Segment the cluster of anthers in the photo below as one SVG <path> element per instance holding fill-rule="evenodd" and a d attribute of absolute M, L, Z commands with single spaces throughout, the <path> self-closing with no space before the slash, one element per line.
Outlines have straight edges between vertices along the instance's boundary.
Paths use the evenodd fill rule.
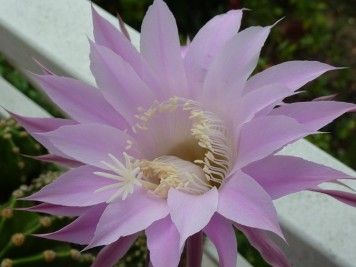
<path fill-rule="evenodd" d="M 106 178 L 112 179 L 118 182 L 101 188 L 95 191 L 97 192 L 117 188 L 119 189 L 107 200 L 108 204 L 120 196 L 124 201 L 127 196 L 133 192 L 136 186 L 143 186 L 150 193 L 165 198 L 167 197 L 169 189 L 174 188 L 183 192 L 196 195 L 205 193 L 214 186 L 219 187 L 228 173 L 233 159 L 233 155 L 227 129 L 219 118 L 214 113 L 203 110 L 197 102 L 176 97 L 172 97 L 167 101 L 161 103 L 157 102 L 147 110 L 139 109 L 142 114 L 136 116 L 139 122 L 132 128 L 132 132 L 145 131 L 150 131 L 150 122 L 157 114 L 166 112 L 173 113 L 178 110 L 187 114 L 184 123 L 189 123 L 190 136 L 198 146 L 200 150 L 198 154 L 203 156 L 190 161 L 173 154 L 163 155 L 152 160 L 140 159 L 134 159 L 124 152 L 125 165 L 111 154 L 109 154 L 113 164 L 103 161 L 101 163 L 114 173 L 100 172 L 95 172 L 96 175 Z M 181 148 L 189 154 L 192 148 L 190 146 Z M 127 149 L 131 148 L 132 143 L 128 141 Z"/>

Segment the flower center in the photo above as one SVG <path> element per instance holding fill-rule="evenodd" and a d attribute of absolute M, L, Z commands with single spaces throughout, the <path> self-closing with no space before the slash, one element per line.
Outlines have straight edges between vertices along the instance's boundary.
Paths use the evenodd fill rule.
<path fill-rule="evenodd" d="M 181 191 L 192 194 L 202 194 L 207 191 L 212 187 L 205 177 L 202 169 L 198 166 L 190 162 L 178 158 L 174 156 L 166 156 L 164 157 L 158 158 L 152 161 L 143 160 L 138 163 L 142 172 L 142 178 L 141 180 L 144 187 L 151 189 L 153 194 L 166 198 L 171 187 Z"/>
<path fill-rule="evenodd" d="M 110 154 L 109 155 L 114 164 L 103 162 L 101 163 L 114 173 L 97 172 L 94 174 L 107 178 L 117 180 L 116 184 L 110 185 L 96 190 L 101 191 L 118 187 L 117 192 L 109 198 L 108 203 L 120 196 L 124 199 L 134 191 L 135 186 L 143 186 L 151 193 L 166 198 L 170 187 L 191 194 L 203 194 L 214 186 L 219 187 L 228 173 L 233 160 L 232 141 L 227 128 L 222 120 L 213 113 L 205 110 L 195 101 L 174 97 L 162 103 L 155 102 L 153 106 L 147 110 L 139 109 L 140 114 L 136 116 L 138 121 L 132 128 L 138 140 L 142 141 L 142 148 L 148 156 L 144 159 L 133 159 L 124 152 L 125 166 Z M 131 150 L 131 144 L 126 149 Z"/>

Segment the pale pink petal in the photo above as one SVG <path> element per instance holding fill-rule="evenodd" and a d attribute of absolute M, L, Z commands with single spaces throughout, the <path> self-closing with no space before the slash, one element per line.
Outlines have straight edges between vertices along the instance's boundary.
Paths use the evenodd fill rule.
<path fill-rule="evenodd" d="M 249 241 L 251 245 L 257 249 L 265 261 L 274 267 L 292 267 L 288 259 L 281 249 L 269 238 L 263 230 L 247 227 L 241 225 L 235 224 L 235 227 L 244 233 L 244 234 Z"/>
<path fill-rule="evenodd" d="M 42 64 L 40 61 L 33 57 L 34 58 L 32 58 L 35 62 L 40 68 L 43 74 L 48 75 L 54 75 L 54 73 Z"/>
<path fill-rule="evenodd" d="M 14 112 L 9 112 L 12 117 L 17 121 L 30 133 L 40 133 L 52 131 L 57 129 L 62 126 L 70 125 L 74 125 L 78 123 L 77 122 L 73 120 L 69 119 L 53 118 L 40 118 L 28 117 L 13 113 Z"/>
<path fill-rule="evenodd" d="M 31 158 L 47 162 L 49 162 L 61 165 L 62 166 L 72 168 L 78 167 L 83 165 L 83 164 L 75 160 L 63 157 L 58 156 L 56 155 L 49 154 L 45 155 L 37 156 L 32 156 Z"/>
<path fill-rule="evenodd" d="M 119 259 L 120 259 L 124 256 L 138 236 L 138 234 L 134 234 L 132 235 L 123 237 L 116 241 L 104 247 L 95 258 L 95 261 L 91 267 L 111 267 L 115 265 Z"/>
<path fill-rule="evenodd" d="M 95 78 L 97 85 L 107 101 L 128 121 L 132 124 L 136 124 L 137 118 L 134 116 L 137 115 L 139 107 L 146 108 L 150 107 L 156 99 L 154 94 L 141 79 L 129 64 L 122 59 L 121 57 L 105 47 L 95 44 L 91 42 L 91 50 L 90 54 L 91 62 L 90 68 Z"/>
<path fill-rule="evenodd" d="M 117 17 L 120 28 L 120 30 L 122 33 L 127 39 L 128 40 L 131 42 L 131 38 L 127 28 L 119 13 L 117 13 Z"/>
<path fill-rule="evenodd" d="M 112 25 L 97 13 L 94 7 L 92 11 L 93 13 L 94 36 L 96 44 L 104 46 L 110 49 L 120 56 L 121 56 L 123 60 L 130 64 L 140 78 L 146 83 L 149 88 L 153 89 L 157 92 L 162 93 L 162 89 L 158 85 L 157 81 L 147 63 L 141 56 L 136 49 L 123 34 L 120 32 Z"/>
<path fill-rule="evenodd" d="M 219 266 L 224 267 L 236 266 L 237 260 L 237 243 L 234 230 L 232 224 L 226 219 L 217 213 L 213 217 L 209 223 L 203 230 L 207 236 L 215 246 L 217 250 L 219 257 Z"/>
<path fill-rule="evenodd" d="M 334 94 L 330 95 L 327 95 L 314 98 L 312 101 L 327 101 L 334 100 L 337 95 L 338 94 Z"/>
<path fill-rule="evenodd" d="M 34 138 L 48 149 L 52 153 L 63 158 L 71 158 L 64 154 L 51 143 L 46 136 L 40 135 L 36 136 L 32 133 L 43 133 L 55 130 L 62 126 L 69 125 L 74 125 L 78 123 L 70 119 L 47 118 L 35 118 L 22 116 L 8 111 L 12 117 L 24 127 Z"/>
<path fill-rule="evenodd" d="M 285 62 L 275 66 L 269 68 L 257 74 L 250 78 L 246 84 L 244 90 L 244 94 L 250 91 L 269 84 L 278 83 L 282 84 L 287 87 L 294 91 L 298 89 L 310 81 L 311 81 L 324 73 L 328 71 L 338 69 L 334 67 L 323 63 L 315 61 L 292 61 L 288 62 Z"/>
<path fill-rule="evenodd" d="M 191 94 L 195 95 L 202 87 L 206 73 L 209 68 L 212 61 L 216 55 L 226 42 L 234 36 L 239 31 L 242 15 L 242 10 L 231 10 L 225 14 L 216 16 L 208 22 L 199 31 L 189 45 L 186 50 L 187 54 L 184 58 L 184 65 L 191 90 Z"/>
<path fill-rule="evenodd" d="M 238 151 L 237 164 L 235 168 L 241 168 L 251 163 L 274 153 L 288 144 L 315 132 L 307 128 L 307 127 L 288 117 L 279 115 L 280 116 L 269 116 L 257 118 L 244 124 L 240 132 L 238 142 Z"/>
<path fill-rule="evenodd" d="M 181 53 L 182 58 L 184 58 L 185 57 L 187 52 L 188 52 L 189 48 L 189 44 L 181 46 L 181 51 L 180 49 Z"/>
<path fill-rule="evenodd" d="M 128 128 L 128 124 L 118 112 L 114 110 L 97 89 L 82 82 L 71 78 L 63 77 L 52 75 L 34 75 L 37 81 L 45 92 L 53 101 L 57 105 L 71 117 L 81 123 L 87 123 L 94 122 L 106 124 L 123 129 Z"/>
<path fill-rule="evenodd" d="M 35 212 L 43 213 L 60 216 L 79 216 L 86 212 L 91 207 L 71 207 L 58 205 L 47 203 L 41 203 L 41 204 L 27 208 L 19 209 L 17 210 L 23 210 Z"/>
<path fill-rule="evenodd" d="M 235 101 L 235 104 L 227 106 L 227 109 L 230 114 L 234 114 L 233 117 L 233 121 L 236 126 L 244 123 L 251 120 L 254 116 L 263 110 L 268 113 L 277 103 L 281 102 L 284 98 L 293 94 L 289 89 L 281 85 L 277 84 L 274 84 L 265 86 L 246 94 L 242 97 L 236 97 L 232 95 L 230 97 L 231 101 Z"/>
<path fill-rule="evenodd" d="M 218 213 L 228 219 L 240 224 L 247 226 L 271 231 L 277 234 L 283 238 L 283 235 L 279 225 L 276 211 L 271 198 L 259 184 L 249 176 L 240 171 L 236 171 L 232 176 L 219 190 L 219 198 Z"/>
<path fill-rule="evenodd" d="M 336 190 L 325 189 L 319 188 L 308 189 L 311 191 L 312 191 L 325 194 L 337 200 L 353 207 L 356 207 L 356 193 L 347 192 Z"/>
<path fill-rule="evenodd" d="M 201 195 L 194 195 L 181 192 L 173 188 L 169 190 L 167 202 L 169 207 L 172 220 L 177 227 L 178 231 L 180 235 L 180 247 L 183 247 L 185 242 L 188 237 L 196 233 L 201 230 L 206 226 L 217 209 L 218 201 L 218 192 L 215 186 L 212 189 L 205 193 Z"/>
<path fill-rule="evenodd" d="M 202 95 L 202 99 L 208 102 L 220 101 L 224 101 L 229 93 L 236 91 L 241 92 L 248 78 L 256 66 L 259 57 L 260 51 L 270 31 L 271 27 L 250 27 L 240 32 L 223 46 L 217 54 L 208 71 L 204 83 L 204 88 L 201 93 Z"/>
<path fill-rule="evenodd" d="M 129 140 L 133 142 L 134 146 L 136 142 L 126 133 L 118 129 L 106 125 L 91 123 L 93 124 L 83 124 L 71 126 L 64 126 L 52 132 L 41 134 L 48 138 L 55 147 L 70 157 L 74 158 L 74 159 L 84 163 L 102 168 L 106 168 L 100 161 L 112 162 L 108 154 L 113 154 L 119 161 L 123 160 L 123 151 L 132 156 L 140 159 L 140 153 L 133 149 L 126 150 Z"/>
<path fill-rule="evenodd" d="M 91 241 L 89 245 L 86 249 L 97 246 L 110 244 L 120 238 L 120 237 L 130 235 L 136 233 L 145 229 L 154 222 L 167 216 L 169 212 L 166 200 L 155 196 L 149 195 L 143 188 L 137 188 L 135 192 L 127 197 L 125 200 L 119 198 L 109 204 L 105 210 L 97 226 L 94 238 Z"/>
<path fill-rule="evenodd" d="M 98 222 L 107 204 L 102 204 L 100 205 L 96 205 L 89 209 L 83 214 L 74 221 L 68 225 L 61 229 L 55 232 L 46 234 L 39 234 L 35 236 L 43 237 L 49 239 L 59 240 L 62 241 L 75 243 L 84 245 L 89 243 L 93 236 Z"/>
<path fill-rule="evenodd" d="M 95 190 L 113 183 L 112 179 L 107 179 L 94 174 L 99 169 L 89 166 L 83 166 L 68 171 L 51 183 L 32 195 L 24 198 L 26 200 L 32 200 L 46 202 L 52 204 L 68 206 L 75 206 L 79 207 L 84 206 L 88 206 L 104 202 L 113 194 L 115 189 L 95 193 Z"/>
<path fill-rule="evenodd" d="M 145 232 L 147 237 L 147 245 L 150 252 L 150 259 L 154 267 L 174 267 L 178 266 L 179 261 L 180 257 L 182 251 L 179 246 L 179 234 L 176 227 L 171 220 L 170 215 L 165 218 L 157 221 L 153 223 L 147 228 Z"/>
<path fill-rule="evenodd" d="M 137 50 L 125 36 L 115 27 L 109 22 L 101 16 L 100 16 L 96 10 L 92 6 L 92 13 L 94 32 L 95 43 L 99 45 L 104 46 L 110 49 L 120 56 L 121 56 L 123 60 L 130 64 L 133 69 L 138 73 L 140 73 L 141 65 L 141 57 Z"/>
<path fill-rule="evenodd" d="M 317 130 L 329 123 L 344 113 L 356 109 L 356 104 L 332 101 L 318 101 L 316 102 L 301 102 L 283 105 L 280 107 L 272 110 L 268 115 L 284 115 L 290 117 L 314 130 Z"/>
<path fill-rule="evenodd" d="M 155 0 L 152 6 L 150 6 L 143 20 L 141 31 L 141 45 L 140 43 L 141 54 L 151 67 L 155 75 L 159 80 L 160 84 L 169 94 L 169 96 L 173 96 L 188 97 L 188 86 L 180 50 L 180 45 L 177 27 L 173 15 L 170 11 L 165 3 L 161 0 Z"/>
<path fill-rule="evenodd" d="M 320 183 L 342 178 L 350 178 L 350 176 L 344 173 L 328 167 L 299 158 L 290 156 L 280 156 L 270 156 L 249 165 L 243 168 L 243 172 L 254 178 L 264 189 L 270 196 L 274 199 L 293 193 L 317 186 Z"/>

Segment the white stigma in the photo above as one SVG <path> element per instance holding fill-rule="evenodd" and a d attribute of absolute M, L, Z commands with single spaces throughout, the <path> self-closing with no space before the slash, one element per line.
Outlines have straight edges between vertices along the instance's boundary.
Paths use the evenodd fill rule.
<path fill-rule="evenodd" d="M 117 183 L 105 186 L 96 190 L 95 193 L 104 191 L 109 190 L 115 188 L 119 188 L 105 203 L 110 203 L 117 198 L 121 196 L 122 200 L 125 200 L 128 195 L 133 193 L 135 186 L 141 186 L 140 173 L 140 167 L 134 167 L 132 163 L 132 158 L 130 157 L 124 151 L 123 155 L 125 160 L 125 166 L 114 156 L 112 154 L 108 154 L 114 164 L 114 165 L 108 163 L 104 161 L 101 161 L 102 164 L 114 173 L 114 174 L 106 172 L 94 172 L 94 174 L 99 176 L 117 181 Z"/>

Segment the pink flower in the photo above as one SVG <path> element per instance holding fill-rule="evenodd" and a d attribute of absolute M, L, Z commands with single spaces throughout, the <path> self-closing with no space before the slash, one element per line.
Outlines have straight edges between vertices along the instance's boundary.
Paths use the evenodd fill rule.
<path fill-rule="evenodd" d="M 140 53 L 133 47 L 128 39 L 93 10 L 95 44 L 91 42 L 91 69 L 99 90 L 74 79 L 57 76 L 51 73 L 36 77 L 49 97 L 69 115 L 72 119 L 32 118 L 12 115 L 51 152 L 40 159 L 64 165 L 71 168 L 54 182 L 26 199 L 44 202 L 31 210 L 64 215 L 79 215 L 75 221 L 57 232 L 41 235 L 47 238 L 83 244 L 88 248 L 104 246 L 93 266 L 112 266 L 127 250 L 142 231 L 146 233 L 152 265 L 159 267 L 177 266 L 186 242 L 188 249 L 188 261 L 198 265 L 201 255 L 201 239 L 203 233 L 214 243 L 218 251 L 221 266 L 236 266 L 237 250 L 234 228 L 241 230 L 272 266 L 290 266 L 282 251 L 265 235 L 266 230 L 283 237 L 272 200 L 303 190 L 314 190 L 329 194 L 350 204 L 355 204 L 355 196 L 344 193 L 323 191 L 316 186 L 323 182 L 333 182 L 339 178 L 351 178 L 342 172 L 295 157 L 275 155 L 286 145 L 311 134 L 345 112 L 355 109 L 355 104 L 327 101 L 306 102 L 281 105 L 283 99 L 294 94 L 297 89 L 325 72 L 336 68 L 322 63 L 309 61 L 294 61 L 281 64 L 250 77 L 257 63 L 260 51 L 272 27 L 251 27 L 238 33 L 242 11 L 236 10 L 215 17 L 202 28 L 186 49 L 182 58 L 175 19 L 162 0 L 156 0 L 149 9 L 142 25 Z"/>

